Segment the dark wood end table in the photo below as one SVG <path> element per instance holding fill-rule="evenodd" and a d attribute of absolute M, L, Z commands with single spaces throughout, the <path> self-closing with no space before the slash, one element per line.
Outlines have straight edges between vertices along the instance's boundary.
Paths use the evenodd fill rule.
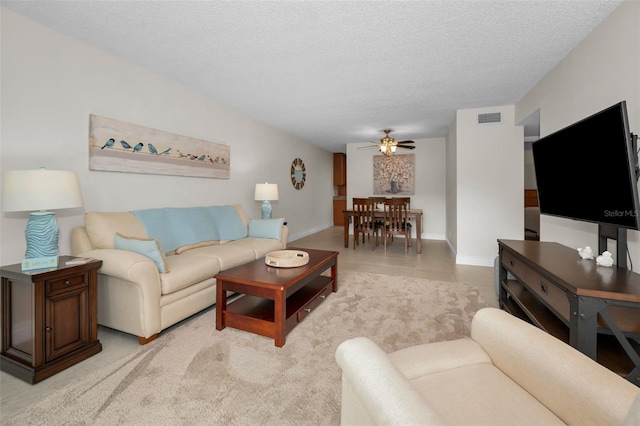
<path fill-rule="evenodd" d="M 101 351 L 102 346 L 97 336 L 97 271 L 102 265 L 102 260 L 92 260 L 80 265 L 65 265 L 72 256 L 59 256 L 59 266 L 55 268 L 21 271 L 21 264 L 0 267 L 2 315 L 2 345 L 0 353 L 0 369 L 32 384 L 39 382 Z"/>
<path fill-rule="evenodd" d="M 309 253 L 309 264 L 294 268 L 278 268 L 266 265 L 264 258 L 227 270 L 216 275 L 216 329 L 221 330 L 228 326 L 275 339 L 275 346 L 282 347 L 285 343 L 285 336 L 331 293 L 337 291 L 337 264 L 338 252 L 301 248 L 289 248 Z M 227 305 L 227 291 L 239 293 L 245 295 Z M 330 276 L 320 275 L 330 268 Z"/>

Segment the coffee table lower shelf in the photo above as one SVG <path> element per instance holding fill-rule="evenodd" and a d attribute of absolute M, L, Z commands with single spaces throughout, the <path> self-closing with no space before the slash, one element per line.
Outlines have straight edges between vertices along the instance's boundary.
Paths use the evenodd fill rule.
<path fill-rule="evenodd" d="M 275 318 L 275 301 L 270 299 L 246 294 L 226 306 L 226 309 L 222 312 L 224 325 L 230 327 L 250 332 L 278 340 L 278 323 Z M 286 310 L 284 324 L 282 324 L 282 332 L 283 336 L 287 334 L 327 297 L 332 291 L 335 281 L 329 276 L 319 276 L 286 299 Z"/>

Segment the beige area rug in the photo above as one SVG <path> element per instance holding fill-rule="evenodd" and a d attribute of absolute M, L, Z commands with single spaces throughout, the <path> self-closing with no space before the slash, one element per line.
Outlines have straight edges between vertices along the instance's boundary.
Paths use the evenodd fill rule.
<path fill-rule="evenodd" d="M 344 340 L 358 336 L 369 336 L 387 352 L 417 344 L 458 338 L 470 334 L 470 321 L 475 312 L 486 305 L 473 285 L 376 274 L 345 272 L 340 275 L 338 293 L 333 293 L 288 335 L 284 347 L 276 348 L 272 339 L 233 329 L 215 330 L 215 311 L 210 309 L 169 330 L 152 343 L 141 347 L 134 353 L 59 391 L 47 399 L 7 420 L 6 425 L 119 425 L 338 425 L 340 416 L 341 372 L 334 358 L 335 348 Z"/>

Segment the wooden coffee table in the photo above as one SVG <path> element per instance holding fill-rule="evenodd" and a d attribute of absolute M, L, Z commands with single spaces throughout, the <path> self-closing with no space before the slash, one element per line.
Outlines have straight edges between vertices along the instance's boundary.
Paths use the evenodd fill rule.
<path fill-rule="evenodd" d="M 221 330 L 228 326 L 275 339 L 275 346 L 282 347 L 285 343 L 285 336 L 331 293 L 337 291 L 337 260 L 338 252 L 300 248 L 290 248 L 307 252 L 309 256 L 309 264 L 294 268 L 279 268 L 267 266 L 264 258 L 220 273 L 215 276 L 217 297 L 216 302 L 216 329 Z M 227 305 L 227 295 L 229 291 L 245 295 Z M 325 271 L 331 267 L 330 276 L 320 275 Z"/>

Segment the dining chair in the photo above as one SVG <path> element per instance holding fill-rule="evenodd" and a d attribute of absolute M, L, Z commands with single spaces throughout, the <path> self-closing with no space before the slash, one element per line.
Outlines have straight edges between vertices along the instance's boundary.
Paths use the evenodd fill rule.
<path fill-rule="evenodd" d="M 410 209 L 411 197 L 393 197 L 394 199 L 403 200 L 407 203 L 407 209 Z"/>
<path fill-rule="evenodd" d="M 394 235 L 404 235 L 405 253 L 407 253 L 411 237 L 411 229 L 408 223 L 408 206 L 406 200 L 399 198 L 393 198 L 385 201 L 384 218 L 385 225 L 383 239 L 385 252 L 386 252 L 387 242 L 389 238 L 393 238 Z"/>
<path fill-rule="evenodd" d="M 375 213 L 375 204 L 373 200 L 369 198 L 353 198 L 354 222 L 353 220 L 354 250 L 359 243 L 359 236 L 362 235 L 362 241 L 364 245 L 366 235 L 370 238 L 372 234 L 374 238 L 372 250 L 375 250 L 376 245 L 378 244 L 377 237 L 378 233 L 381 228 L 376 224 Z"/>
<path fill-rule="evenodd" d="M 400 200 L 405 200 L 405 201 L 407 204 L 407 210 L 410 210 L 411 208 L 411 204 L 410 206 L 411 200 L 411 198 L 409 197 L 393 197 Z M 409 232 L 410 234 L 413 225 L 411 222 L 411 218 L 408 218 L 407 221 L 407 225 L 409 228 Z M 411 238 L 409 241 L 409 247 L 411 247 Z"/>
<path fill-rule="evenodd" d="M 368 197 L 374 201 L 374 206 L 375 210 L 383 211 L 384 209 L 384 202 L 388 199 L 387 197 L 373 196 Z M 385 224 L 383 218 L 379 217 L 378 216 L 375 220 L 376 225 L 380 230 L 384 229 Z"/>
<path fill-rule="evenodd" d="M 376 207 L 377 209 L 379 205 L 379 207 L 382 208 L 384 207 L 384 201 L 388 199 L 387 197 L 371 196 L 368 198 L 373 200 Z"/>

